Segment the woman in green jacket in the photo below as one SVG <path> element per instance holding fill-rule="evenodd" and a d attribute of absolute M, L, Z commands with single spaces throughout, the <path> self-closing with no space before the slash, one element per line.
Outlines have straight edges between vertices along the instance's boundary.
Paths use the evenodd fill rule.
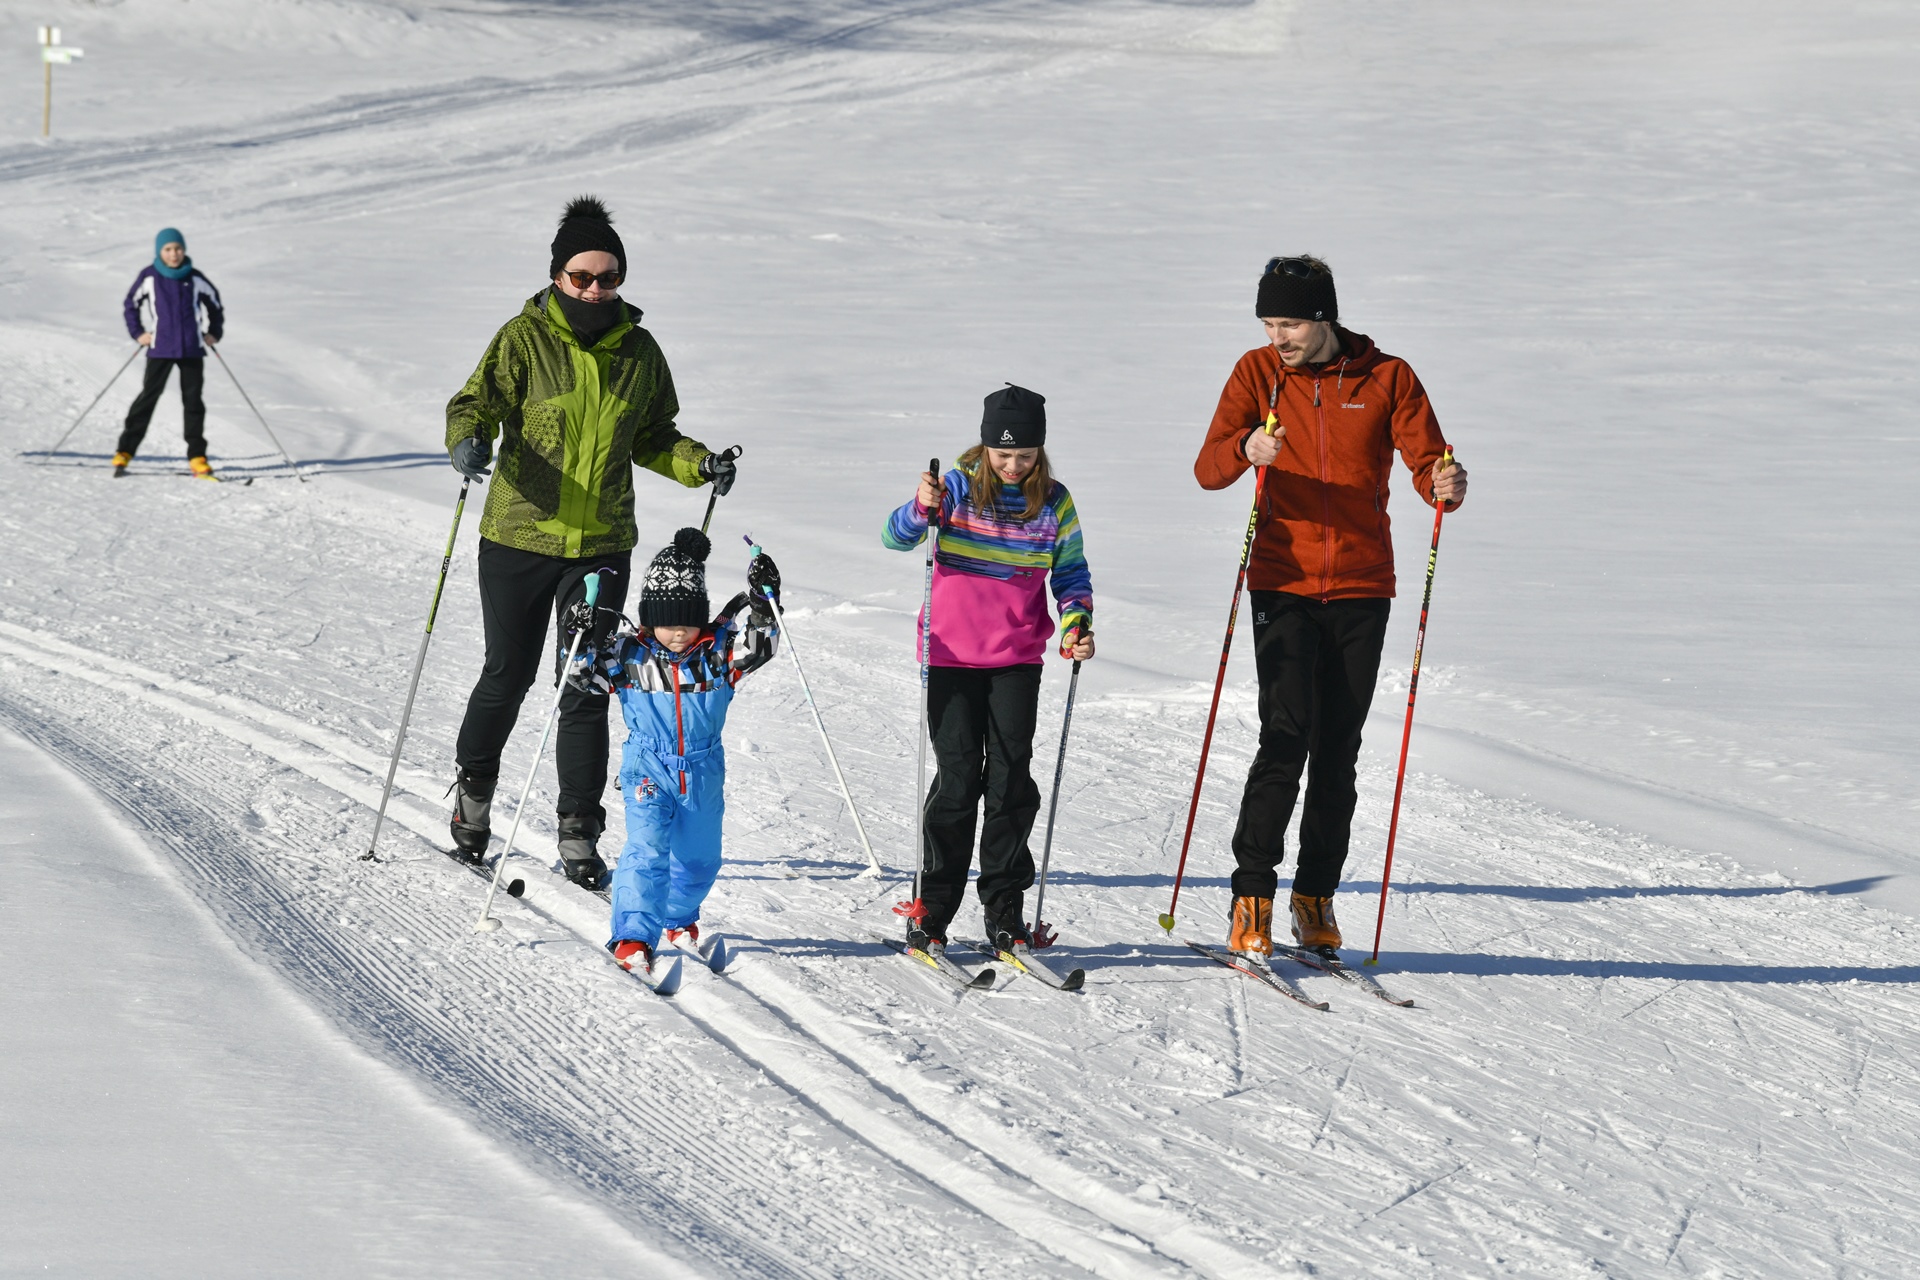
<path fill-rule="evenodd" d="M 584 196 L 569 203 L 551 247 L 550 284 L 499 330 L 474 373 L 448 404 L 446 442 L 454 468 L 471 478 L 487 477 L 496 435 L 500 438 L 498 469 L 482 515 L 479 576 L 487 654 L 459 733 L 451 834 L 457 850 L 477 863 L 488 845 L 491 803 L 503 748 L 538 670 L 550 612 L 565 647 L 566 616 L 583 599 L 585 576 L 604 569 L 599 604 L 617 611 L 625 600 L 632 548 L 637 541 L 632 476 L 639 467 L 692 487 L 710 483 L 723 495 L 735 479 L 733 462 L 676 431 L 677 399 L 665 358 L 650 332 L 640 327 L 641 311 L 617 297 L 626 269 L 624 248 L 601 201 Z M 594 844 L 604 825 L 603 795 L 609 750 L 607 696 L 567 687 L 561 694 L 558 745 L 560 849 L 569 878 L 594 888 L 608 875 Z"/>

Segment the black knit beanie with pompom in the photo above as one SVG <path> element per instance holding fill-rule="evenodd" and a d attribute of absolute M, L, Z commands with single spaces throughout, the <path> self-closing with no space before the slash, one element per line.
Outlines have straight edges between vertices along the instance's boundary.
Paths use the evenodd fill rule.
<path fill-rule="evenodd" d="M 711 549 L 709 540 L 698 528 L 686 527 L 677 532 L 672 543 L 657 554 L 648 566 L 643 582 L 639 610 L 640 625 L 650 628 L 661 626 L 703 626 L 711 619 L 704 570 Z"/>
<path fill-rule="evenodd" d="M 627 262 L 622 241 L 611 225 L 611 213 L 596 196 L 580 196 L 569 202 L 551 245 L 550 279 L 558 275 L 575 255 L 585 252 L 602 251 L 612 254 L 618 261 L 620 272 L 625 275 Z"/>

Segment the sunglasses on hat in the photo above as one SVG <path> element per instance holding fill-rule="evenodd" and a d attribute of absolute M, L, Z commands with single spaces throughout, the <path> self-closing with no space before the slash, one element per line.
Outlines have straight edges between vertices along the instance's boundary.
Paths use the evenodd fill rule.
<path fill-rule="evenodd" d="M 1303 279 L 1311 277 L 1314 273 L 1314 266 L 1308 259 L 1300 257 L 1274 257 L 1269 260 L 1262 275 L 1270 275 L 1278 273 L 1294 278 Z"/>
<path fill-rule="evenodd" d="M 569 279 L 575 288 L 584 290 L 597 282 L 601 288 L 609 290 L 616 288 L 624 279 L 623 271 L 616 270 L 596 274 L 588 271 L 580 270 L 567 270 L 562 273 Z"/>

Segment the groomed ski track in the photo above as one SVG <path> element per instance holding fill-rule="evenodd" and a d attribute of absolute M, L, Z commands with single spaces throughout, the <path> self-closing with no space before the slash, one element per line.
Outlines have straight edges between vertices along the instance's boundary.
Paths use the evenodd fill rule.
<path fill-rule="evenodd" d="M 1551 1274 L 1594 1254 L 1564 1210 L 1566 1188 L 1602 1164 L 1607 1200 L 1708 1228 L 1671 1188 L 1700 1178 L 1737 1203 L 1792 1205 L 1868 1166 L 1882 1181 L 1839 1213 L 1854 1226 L 1794 1225 L 1812 1275 L 1839 1238 L 1852 1253 L 1891 1258 L 1915 1187 L 1895 1143 L 1915 1102 L 1886 1088 L 1912 1046 L 1913 927 L 1849 901 L 1844 884 L 1813 892 L 1425 780 L 1426 811 L 1413 822 L 1423 871 L 1393 902 L 1387 971 L 1424 1009 L 1391 1010 L 1326 976 L 1299 977 L 1336 1012 L 1317 1016 L 1273 999 L 1151 930 L 1170 818 L 1138 799 L 1160 787 L 1177 796 L 1179 759 L 1154 760 L 1146 739 L 1191 743 L 1200 696 L 1088 704 L 1072 808 L 1081 866 L 1057 881 L 1064 958 L 1090 967 L 1086 992 L 1071 1002 L 1022 982 L 956 998 L 860 937 L 888 925 L 897 882 L 864 880 L 795 686 L 776 665 L 743 691 L 736 718 L 729 864 L 708 916 L 741 944 L 727 977 L 690 966 L 680 995 L 659 1001 L 606 963 L 604 905 L 552 873 L 550 769 L 528 819 L 525 902 L 503 901 L 504 933 L 474 935 L 475 881 L 443 857 L 440 771 L 472 653 L 471 544 L 463 546 L 379 864 L 359 861 L 384 763 L 385 699 L 403 688 L 422 578 L 435 554 L 428 512 L 382 511 L 352 492 L 176 485 L 128 495 L 101 476 L 14 466 L 2 474 L 85 516 L 83 533 L 6 521 L 17 555 L 0 638 L 0 718 L 83 775 L 156 839 L 233 936 L 372 1053 L 403 1068 L 511 1151 L 709 1272 L 748 1275 L 927 1275 L 987 1272 L 1015 1257 L 1064 1275 L 1284 1275 L 1305 1257 L 1386 1275 L 1407 1221 L 1455 1243 L 1435 1256 L 1486 1261 L 1480 1239 Z M 806 628 L 877 839 L 897 847 L 912 813 L 885 693 L 911 698 L 909 672 L 863 692 L 835 656 L 865 643 L 858 614 L 826 612 L 796 584 L 792 625 Z M 179 539 L 225 569 L 217 594 L 192 595 L 143 549 Z M 1729 1174 L 1717 1157 L 1728 1130 L 1742 1123 L 1769 1132 Z M 1773 940 L 1786 933 L 1834 938 L 1822 955 L 1785 959 Z M 325 587 L 308 554 L 348 558 L 352 590 Z M 1513 885 L 1446 880 L 1448 866 L 1506 866 Z M 1186 920 L 1224 904 L 1221 880 L 1200 876 Z M 1671 939 L 1661 960 L 1621 943 L 1637 930 Z M 1612 1227 L 1615 1257 L 1635 1257 L 1648 1237 Z M 1580 1072 L 1609 1082 L 1551 1101 Z"/>
<path fill-rule="evenodd" d="M 61 81 L 52 143 L 0 143 L 0 717 L 116 804 L 246 953 L 509 1157 L 705 1276 L 1872 1277 L 1920 1274 L 1919 927 L 1866 905 L 1868 870 L 1759 874 L 1738 866 L 1742 811 L 1908 849 L 1907 727 L 1806 664 L 1812 614 L 1847 620 L 1846 648 L 1899 708 L 1913 680 L 1890 660 L 1912 523 L 1897 495 L 1906 444 L 1860 424 L 1904 421 L 1911 314 L 1890 298 L 1910 251 L 1913 20 L 1893 6 L 1471 6 L 1359 10 L 1318 2 L 559 4 L 132 0 L 11 10 L 19 28 L 58 20 L 89 57 Z M 469 506 L 380 865 L 359 862 L 457 482 L 438 453 L 441 406 L 495 326 L 536 287 L 556 203 L 579 188 L 610 197 L 698 439 L 749 444 L 741 485 L 716 513 L 716 547 L 751 532 L 782 561 L 811 679 L 883 859 L 898 869 L 912 832 L 914 566 L 875 548 L 877 523 L 924 457 L 966 441 L 982 379 L 1027 378 L 1060 409 L 1062 474 L 1080 499 L 1106 634 L 1078 705 L 1047 914 L 1088 983 L 1072 1000 L 1007 976 L 993 993 L 946 994 L 875 943 L 902 884 L 870 881 L 786 662 L 744 684 L 729 726 L 728 861 L 707 918 L 741 945 L 734 968 L 658 1001 L 606 963 L 604 905 L 551 875 L 552 768 L 540 773 L 502 934 L 474 936 L 475 881 L 438 853 L 453 734 L 481 654 Z M 1258 339 L 1241 293 L 1268 252 L 1330 255 L 1355 323 L 1415 362 L 1477 477 L 1475 504 L 1449 531 L 1420 729 L 1472 735 L 1490 757 L 1564 762 L 1491 798 L 1418 772 L 1410 779 L 1381 975 L 1419 1008 L 1392 1009 L 1329 976 L 1290 973 L 1333 1011 L 1312 1014 L 1185 950 L 1178 936 L 1224 937 L 1226 841 L 1255 729 L 1243 616 L 1176 938 L 1159 934 L 1245 497 L 1194 490 L 1186 465 L 1229 358 Z M 178 222 L 230 301 L 229 359 L 315 482 L 205 485 L 173 476 L 179 406 L 170 389 L 130 484 L 105 476 L 130 374 L 55 458 L 39 456 L 125 357 L 119 295 L 149 250 L 154 218 Z M 1406 646 L 1388 646 L 1341 909 L 1352 942 L 1370 937 Z M 1569 776 L 1606 765 L 1598 817 L 1660 782 L 1697 820 L 1665 843 L 1567 818 Z M 233 480 L 286 478 L 218 369 L 207 385 L 215 461 Z M 700 514 L 705 495 L 643 487 L 641 555 Z M 1595 666 L 1626 633 L 1699 604 L 1716 621 Z M 1035 758 L 1050 760 L 1065 666 L 1049 663 Z M 1662 697 L 1655 734 L 1611 694 L 1630 676 Z M 1725 482 L 1709 445 L 1769 459 Z M 505 760 L 516 777 L 538 731 L 525 716 Z M 37 124 L 39 79 L 24 77 L 14 119 Z M 1326 128 L 1282 148 L 1306 99 Z M 1635 464 L 1600 467 L 1562 428 Z M 826 454 L 843 462 L 832 490 L 806 483 Z"/>

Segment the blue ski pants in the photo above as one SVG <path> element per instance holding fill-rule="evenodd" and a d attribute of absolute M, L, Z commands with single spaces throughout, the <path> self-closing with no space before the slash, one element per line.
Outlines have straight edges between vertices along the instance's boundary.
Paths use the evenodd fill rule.
<path fill-rule="evenodd" d="M 662 931 L 694 923 L 720 869 L 725 772 L 724 752 L 718 744 L 687 756 L 674 756 L 628 745 L 619 780 L 625 804 L 627 838 L 612 877 L 612 939 L 637 940 L 656 948 Z"/>

